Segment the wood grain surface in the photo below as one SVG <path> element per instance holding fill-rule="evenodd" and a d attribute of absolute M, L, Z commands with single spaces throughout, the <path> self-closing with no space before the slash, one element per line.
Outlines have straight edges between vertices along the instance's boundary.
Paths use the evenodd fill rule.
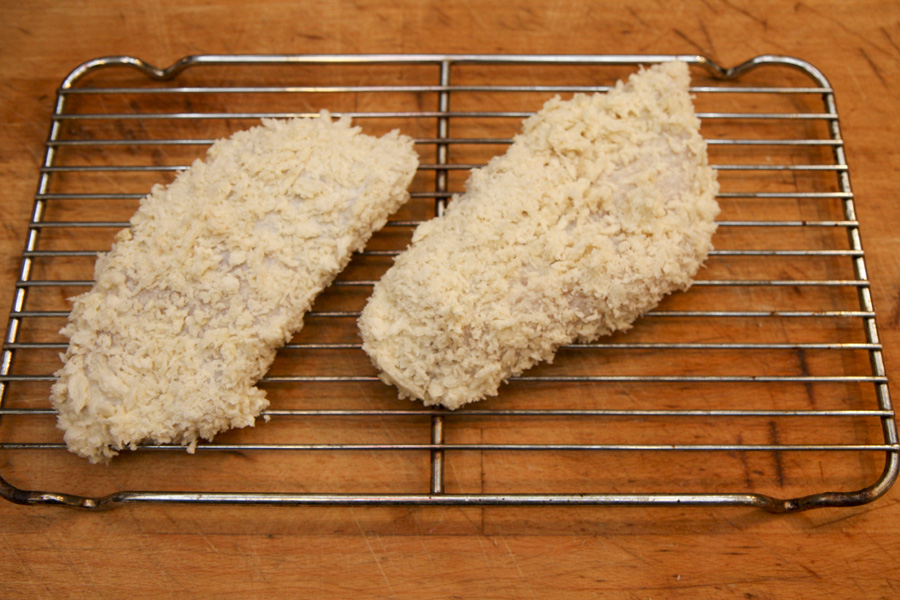
<path fill-rule="evenodd" d="M 870 505 L 778 516 L 747 508 L 271 507 L 123 506 L 99 512 L 0 503 L 0 598 L 245 598 L 300 597 L 323 598 L 900 598 L 900 502 L 894 489 Z M 896 234 L 900 180 L 900 101 L 900 5 L 896 2 L 780 1 L 627 2 L 429 2 L 365 0 L 355 2 L 123 1 L 0 1 L 0 304 L 0 324 L 5 332 L 57 86 L 74 65 L 101 55 L 133 55 L 163 67 L 186 55 L 201 53 L 297 53 L 704 54 L 728 67 L 760 54 L 788 54 L 810 61 L 827 75 L 835 90 L 888 374 L 893 382 L 900 373 L 900 238 Z M 185 454 L 168 461 L 133 460 L 95 476 L 79 460 L 46 462 L 0 451 L 0 474 L 82 490 L 89 472 L 107 487 L 150 480 L 162 487 L 228 481 L 230 468 L 250 470 L 237 459 L 189 464 Z M 363 486 L 392 481 L 415 487 L 418 465 L 413 459 L 353 455 L 350 459 L 294 460 L 264 466 L 250 477 L 288 491 L 309 476 L 341 486 L 343 463 L 354 460 Z M 478 491 L 489 468 L 508 489 L 578 479 L 584 466 L 571 458 L 557 463 L 537 456 L 527 472 L 496 461 L 486 465 L 475 454 L 459 461 L 447 485 Z M 483 425 L 475 442 L 515 441 L 517 435 L 559 435 L 561 424 L 549 420 L 540 433 Z M 738 463 L 722 471 L 758 470 L 783 493 L 802 488 L 806 480 L 777 481 L 786 465 Z M 808 474 L 817 481 L 844 481 L 879 465 L 841 461 L 829 472 Z M 420 427 L 412 421 L 382 432 L 347 430 L 350 441 L 404 437 Z M 773 435 L 764 421 L 732 434 L 763 443 Z M 716 487 L 718 470 L 701 477 L 684 466 L 685 480 Z M 615 487 L 623 463 L 617 459 L 606 481 Z M 652 440 L 659 426 L 650 420 L 640 430 Z M 590 442 L 590 431 L 566 430 L 566 435 Z M 782 441 L 806 439 L 802 431 L 784 431 Z M 388 392 L 371 402 L 390 403 Z M 760 365 L 781 364 L 763 357 Z"/>

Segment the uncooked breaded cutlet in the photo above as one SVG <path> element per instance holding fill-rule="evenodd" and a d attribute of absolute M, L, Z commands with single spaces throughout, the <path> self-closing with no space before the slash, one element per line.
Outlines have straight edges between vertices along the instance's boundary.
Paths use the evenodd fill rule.
<path fill-rule="evenodd" d="M 119 233 L 112 250 L 97 259 L 93 289 L 76 298 L 64 333 L 70 341 L 50 397 L 70 450 L 95 462 L 106 462 L 120 450 L 146 442 L 183 444 L 192 449 L 200 438 L 209 439 L 227 428 L 249 426 L 267 405 L 265 393 L 254 385 L 270 366 L 277 349 L 302 327 L 302 318 L 316 296 L 408 197 L 407 188 L 419 163 L 411 140 L 394 132 L 381 138 L 364 135 L 345 118 L 335 122 L 327 113 L 311 119 L 273 120 L 213 144 L 204 161 L 198 160 L 167 187 L 157 186 L 143 200 L 128 229 Z"/>
<path fill-rule="evenodd" d="M 638 73 L 606 94 L 578 95 L 568 101 L 553 99 L 528 120 L 506 153 L 470 175 L 465 193 L 451 200 L 445 214 L 419 226 L 411 244 L 377 284 L 359 320 L 363 346 L 386 383 L 398 386 L 400 395 L 453 409 L 497 393 L 502 382 L 539 362 L 552 360 L 559 346 L 577 341 L 589 341 L 629 326 L 670 292 L 686 289 L 709 252 L 718 210 L 716 173 L 707 164 L 706 148 L 688 91 L 689 69 L 683 62 L 668 62 Z"/>

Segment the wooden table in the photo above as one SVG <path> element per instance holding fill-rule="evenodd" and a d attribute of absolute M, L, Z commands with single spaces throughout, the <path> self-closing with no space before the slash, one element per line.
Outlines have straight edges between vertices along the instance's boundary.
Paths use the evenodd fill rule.
<path fill-rule="evenodd" d="M 676 598 L 892 598 L 900 596 L 900 503 L 896 489 L 870 505 L 778 516 L 746 508 L 462 508 L 368 507 L 301 508 L 153 505 L 128 506 L 100 512 L 0 504 L 0 596 L 7 598 L 179 598 L 183 597 L 522 598 L 547 597 Z M 889 378 L 900 377 L 900 275 L 897 192 L 899 181 L 900 4 L 887 1 L 850 3 L 837 1 L 660 3 L 647 0 L 628 2 L 509 2 L 505 3 L 384 1 L 245 4 L 235 0 L 200 2 L 62 2 L 1 0 L 0 11 L 0 177 L 4 189 L 0 212 L 0 306 L 10 306 L 57 84 L 77 63 L 101 55 L 130 54 L 162 66 L 195 53 L 702 53 L 729 67 L 758 54 L 786 54 L 806 59 L 826 73 L 836 92 Z M 74 472 L 60 483 L 78 486 Z M 7 460 L 0 454 L 0 474 Z"/>

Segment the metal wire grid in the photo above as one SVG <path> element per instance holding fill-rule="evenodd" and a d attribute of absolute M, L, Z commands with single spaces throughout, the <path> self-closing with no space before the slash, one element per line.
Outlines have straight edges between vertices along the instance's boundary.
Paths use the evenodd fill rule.
<path fill-rule="evenodd" d="M 79 211 L 59 219 L 47 219 L 54 202 L 135 201 L 142 193 L 82 191 L 73 176 L 96 174 L 115 181 L 143 173 L 158 175 L 185 169 L 185 164 L 117 164 L 100 155 L 99 164 L 60 164 L 59 151 L 150 148 L 163 153 L 210 144 L 214 138 L 195 137 L 202 125 L 308 114 L 297 110 L 194 110 L 188 101 L 172 112 L 135 103 L 106 110 L 102 99 L 148 96 L 174 98 L 285 94 L 292 97 L 403 93 L 427 96 L 435 101 L 433 108 L 391 110 L 350 107 L 333 111 L 365 121 L 433 128 L 434 134 L 415 137 L 427 157 L 419 169 L 428 179 L 411 195 L 439 214 L 468 171 L 509 142 L 509 136 L 495 137 L 490 124 L 469 137 L 465 122 L 519 121 L 537 108 L 531 96 L 608 90 L 608 85 L 516 79 L 532 68 L 544 73 L 574 65 L 603 70 L 682 59 L 714 79 L 691 90 L 698 96 L 822 98 L 820 111 L 700 111 L 712 155 L 718 150 L 785 149 L 789 159 L 778 164 L 744 162 L 715 165 L 720 174 L 746 174 L 751 185 L 761 173 L 787 173 L 795 178 L 795 188 L 784 191 L 723 191 L 719 198 L 740 208 L 750 202 L 839 202 L 839 211 L 816 218 L 723 218 L 719 231 L 766 231 L 793 241 L 797 231 L 806 247 L 730 247 L 714 250 L 711 261 L 737 259 L 757 264 L 792 258 L 828 262 L 823 272 L 851 275 L 810 278 L 799 276 L 752 278 L 765 268 L 738 269 L 739 278 L 702 277 L 693 288 L 720 296 L 722 289 L 795 290 L 800 305 L 792 308 L 672 308 L 650 312 L 646 321 L 686 319 L 688 330 L 699 320 L 745 320 L 772 323 L 791 332 L 781 341 L 761 341 L 751 334 L 710 341 L 628 336 L 567 347 L 568 351 L 733 353 L 739 363 L 751 353 L 789 351 L 798 354 L 803 364 L 800 374 L 710 374 L 680 367 L 673 372 L 637 373 L 581 372 L 577 366 L 523 374 L 510 383 L 531 386 L 659 385 L 663 395 L 680 386 L 700 395 L 707 385 L 727 386 L 719 398 L 754 385 L 811 386 L 835 384 L 858 396 L 828 408 L 778 406 L 767 408 L 619 407 L 589 403 L 562 408 L 547 404 L 501 407 L 485 405 L 453 413 L 386 404 L 375 408 L 270 408 L 267 419 L 361 418 L 361 427 L 374 427 L 384 419 L 428 419 L 429 439 L 418 443 L 277 443 L 236 437 L 199 446 L 198 452 L 347 451 L 390 452 L 419 451 L 429 455 L 428 491 L 409 492 L 139 491 L 117 491 L 104 495 L 22 490 L 0 478 L 4 498 L 26 504 L 51 503 L 89 507 L 143 501 L 207 503 L 290 504 L 429 504 L 452 505 L 553 504 L 626 505 L 748 505 L 775 512 L 864 503 L 883 495 L 898 475 L 898 442 L 833 92 L 825 77 L 815 67 L 794 58 L 763 56 L 727 70 L 701 56 L 203 56 L 187 57 L 163 71 L 131 57 L 102 58 L 84 64 L 70 73 L 59 90 L 1 361 L 0 451 L 25 453 L 27 462 L 37 451 L 66 455 L 59 440 L 19 439 L 20 420 L 53 420 L 54 411 L 38 401 L 17 403 L 22 397 L 47 392 L 55 365 L 30 358 L 33 354 L 62 352 L 65 343 L 40 339 L 45 322 L 64 319 L 68 311 L 29 306 L 30 295 L 88 287 L 92 281 L 41 274 L 66 272 L 67 261 L 92 258 L 100 248 L 42 244 L 50 231 L 77 240 L 83 231 L 112 230 L 129 225 L 102 212 L 88 220 Z M 533 452 L 688 454 L 772 454 L 780 465 L 782 453 L 858 453 L 885 456 L 884 468 L 874 482 L 852 491 L 809 493 L 789 498 L 754 492 L 703 491 L 694 493 L 560 491 L 448 492 L 445 487 L 447 453 L 502 453 L 531 456 Z M 874 442 L 865 435 L 832 443 L 790 443 L 774 437 L 769 443 L 719 442 L 666 443 L 658 441 L 557 443 L 535 440 L 495 443 L 466 439 L 466 423 L 477 420 L 521 423 L 533 418 L 565 420 L 661 419 L 674 424 L 690 418 L 711 420 L 713 428 L 747 419 L 824 419 L 827 424 L 850 418 L 876 424 L 882 440 Z M 263 72 L 267 67 L 326 66 L 337 72 L 337 82 L 298 85 L 266 82 L 184 85 L 167 84 L 197 69 L 224 67 Z M 273 371 L 262 384 L 292 388 L 308 385 L 380 384 L 371 372 L 351 375 Z M 137 122 L 137 131 L 156 121 L 193 134 L 136 137 L 130 129 L 119 136 L 95 137 L 90 122 Z M 811 374 L 804 353 L 865 353 L 868 370 L 841 357 L 837 373 Z M 286 346 L 286 352 L 360 352 L 357 340 L 298 340 Z M 812 85 L 735 85 L 737 78 L 773 68 L 777 83 L 786 71 L 802 73 Z M 401 83 L 351 83 L 341 68 L 394 68 Z M 760 123 L 763 134 L 755 138 L 715 137 L 715 123 Z M 124 64 L 146 74 L 146 82 L 109 85 L 102 78 Z M 812 341 L 804 341 L 787 322 L 838 323 Z M 496 93 L 521 98 L 527 109 L 499 110 L 484 101 Z M 358 309 L 317 309 L 311 317 L 352 323 Z M 792 136 L 779 131 L 787 123 L 824 125 L 824 135 Z M 387 229 L 408 230 L 428 216 L 414 212 L 391 221 Z M 457 72 L 466 66 L 486 71 L 488 81 L 457 82 Z M 390 259 L 403 243 L 366 249 L 362 257 Z M 368 289 L 374 277 L 337 280 L 334 289 Z M 72 112 L 69 104 L 77 97 L 100 98 L 91 113 Z M 426 67 L 434 81 L 405 83 L 404 71 Z M 825 150 L 830 160 L 817 165 L 801 159 L 803 149 Z M 494 81 L 490 70 L 503 67 L 516 74 L 511 83 Z M 445 427 L 451 418 L 464 432 L 447 441 Z M 455 99 L 469 93 L 474 100 L 457 109 Z M 27 372 L 31 363 L 42 365 L 43 372 Z M 842 305 L 848 291 L 857 305 Z M 147 453 L 174 448 L 147 446 Z M 52 265 L 35 273 L 40 260 Z M 486 148 L 468 154 L 456 148 Z M 847 245 L 834 244 L 835 231 Z"/>

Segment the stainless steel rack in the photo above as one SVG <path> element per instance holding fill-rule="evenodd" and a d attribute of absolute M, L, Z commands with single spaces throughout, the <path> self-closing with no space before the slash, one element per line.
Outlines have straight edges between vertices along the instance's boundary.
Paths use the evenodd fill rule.
<path fill-rule="evenodd" d="M 866 503 L 882 495 L 898 477 L 898 441 L 833 90 L 820 70 L 794 57 L 761 56 L 728 70 L 701 56 L 282 55 L 278 56 L 191 56 L 163 70 L 131 57 L 102 57 L 79 66 L 64 80 L 58 92 L 0 365 L 0 495 L 13 502 L 89 507 L 146 502 L 315 505 L 742 505 L 778 512 Z M 502 151 L 524 118 L 555 94 L 602 92 L 640 66 L 677 59 L 690 63 L 698 112 L 722 186 L 720 227 L 709 263 L 690 292 L 669 298 L 627 333 L 565 348 L 556 361 L 509 381 L 498 398 L 453 413 L 396 400 L 393 390 L 380 383 L 359 346 L 354 322 L 374 281 L 406 243 L 415 224 L 433 216 L 462 188 L 468 172 Z M 56 333 L 69 313 L 66 299 L 90 286 L 94 256 L 107 247 L 149 188 L 188 166 L 212 141 L 264 118 L 314 114 L 323 109 L 350 117 L 373 134 L 397 128 L 415 137 L 422 159 L 410 201 L 317 302 L 304 330 L 282 352 L 263 382 L 273 403 L 256 428 L 222 434 L 189 457 L 181 448 L 150 445 L 116 459 L 110 467 L 92 466 L 66 452 L 46 397 L 65 341 Z M 63 473 L 81 489 L 59 489 Z"/>

